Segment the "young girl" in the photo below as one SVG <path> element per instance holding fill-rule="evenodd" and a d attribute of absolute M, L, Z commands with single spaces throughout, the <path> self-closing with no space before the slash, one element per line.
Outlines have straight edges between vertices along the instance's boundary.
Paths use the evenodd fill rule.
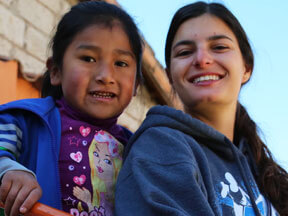
<path fill-rule="evenodd" d="M 135 24 L 130 16 L 118 7 L 102 2 L 91 1 L 80 3 L 72 8 L 59 22 L 55 35 L 52 41 L 52 57 L 47 62 L 48 70 L 44 76 L 44 80 L 42 94 L 44 99 L 32 99 L 17 101 L 3 105 L 0 109 L 0 170 L 2 181 L 0 192 L 0 199 L 5 205 L 5 214 L 10 215 L 16 215 L 27 212 L 38 199 L 43 203 L 56 208 L 65 210 L 73 215 L 112 215 L 114 203 L 114 186 L 121 165 L 123 148 L 131 134 L 128 130 L 116 124 L 118 116 L 122 113 L 135 93 L 141 74 L 140 70 L 141 66 L 142 42 Z M 94 155 L 98 160 L 91 163 L 90 146 Z M 95 182 L 93 173 L 97 173 L 101 181 Z M 88 200 L 86 195 L 91 195 Z"/>
<path fill-rule="evenodd" d="M 116 190 L 116 215 L 163 215 L 168 216 L 183 215 L 279 215 L 288 215 L 288 177 L 287 172 L 274 162 L 270 152 L 257 133 L 255 124 L 250 118 L 244 107 L 238 102 L 238 97 L 241 86 L 249 80 L 252 73 L 254 61 L 252 51 L 246 35 L 236 18 L 222 4 L 198 2 L 186 6 L 178 10 L 173 19 L 167 36 L 165 53 L 167 69 L 167 74 L 174 89 L 183 103 L 184 112 L 168 107 L 156 106 L 148 112 L 146 120 L 130 140 L 125 149 L 125 161 L 119 175 Z"/>

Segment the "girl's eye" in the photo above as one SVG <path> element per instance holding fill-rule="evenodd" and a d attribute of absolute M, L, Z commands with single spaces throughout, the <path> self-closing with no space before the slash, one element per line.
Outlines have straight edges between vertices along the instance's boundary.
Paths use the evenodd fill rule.
<path fill-rule="evenodd" d="M 121 61 L 117 61 L 116 63 L 115 61 L 115 65 L 121 67 L 126 67 L 129 65 L 125 62 Z"/>
<path fill-rule="evenodd" d="M 93 154 L 95 157 L 99 157 L 99 154 L 97 152 L 93 152 Z"/>
<path fill-rule="evenodd" d="M 113 164 L 112 163 L 109 159 L 104 159 L 104 162 L 109 165 Z"/>
<path fill-rule="evenodd" d="M 97 61 L 93 58 L 89 56 L 85 56 L 81 57 L 82 60 L 86 62 L 95 62 Z"/>

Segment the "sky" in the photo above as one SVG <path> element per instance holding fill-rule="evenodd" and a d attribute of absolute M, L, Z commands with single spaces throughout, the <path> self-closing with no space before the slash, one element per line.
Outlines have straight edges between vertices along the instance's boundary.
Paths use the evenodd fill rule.
<path fill-rule="evenodd" d="M 256 123 L 261 131 L 261 136 L 273 155 L 276 161 L 284 168 L 288 171 L 288 135 L 288 97 L 288 68 L 286 64 L 288 61 L 288 0 L 277 0 L 273 1 L 269 0 L 213 0 L 207 2 L 219 2 L 225 5 L 237 17 L 247 34 L 253 49 L 255 57 L 255 65 L 252 78 L 249 83 L 242 88 L 240 95 L 240 101 L 246 108 L 250 116 Z M 118 2 L 134 19 L 143 36 L 154 51 L 156 57 L 165 69 L 164 55 L 164 51 L 166 36 L 172 18 L 177 9 L 189 3 L 196 2 L 189 0 L 118 0 Z"/>

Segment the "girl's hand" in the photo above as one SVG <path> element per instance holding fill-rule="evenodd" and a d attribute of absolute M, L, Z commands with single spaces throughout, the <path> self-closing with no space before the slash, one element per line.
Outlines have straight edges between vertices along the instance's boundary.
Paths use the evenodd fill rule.
<path fill-rule="evenodd" d="M 20 214 L 24 214 L 28 212 L 32 207 L 40 198 L 42 194 L 42 191 L 37 181 L 33 175 L 28 172 L 24 171 L 7 171 L 3 176 L 0 188 L 0 200 L 5 206 L 5 215 L 10 216 L 17 216 Z"/>

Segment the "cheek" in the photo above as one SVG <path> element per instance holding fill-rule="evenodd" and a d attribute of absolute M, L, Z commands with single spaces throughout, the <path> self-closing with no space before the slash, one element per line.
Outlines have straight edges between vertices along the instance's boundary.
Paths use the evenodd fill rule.
<path fill-rule="evenodd" d="M 63 77 L 63 87 L 64 87 L 70 91 L 75 92 L 80 90 L 87 87 L 85 87 L 89 81 L 89 76 L 84 73 L 81 73 L 77 71 L 76 72 L 74 71 L 72 72 L 71 70 L 71 73 L 65 75 L 67 76 Z"/>
<path fill-rule="evenodd" d="M 122 88 L 125 89 L 127 96 L 131 94 L 132 96 L 133 92 L 133 91 L 136 86 L 136 73 L 132 74 L 123 75 L 119 74 L 118 81 L 122 84 Z"/>
<path fill-rule="evenodd" d="M 86 76 L 87 78 L 87 74 L 85 75 L 86 74 L 75 69 L 75 70 L 70 72 L 66 78 L 68 79 L 71 84 L 75 84 L 77 85 L 79 83 L 83 82 L 83 79 L 84 81 Z"/>
<path fill-rule="evenodd" d="M 170 73 L 172 79 L 175 80 L 179 79 L 184 76 L 187 71 L 190 71 L 188 70 L 189 68 L 189 59 L 184 59 L 186 60 L 181 59 L 183 60 L 175 60 L 173 61 L 172 59 L 170 66 L 170 71 L 171 75 Z"/>
<path fill-rule="evenodd" d="M 181 81 L 179 80 L 183 79 L 180 77 L 182 77 L 181 68 L 174 67 L 171 71 L 171 74 L 170 74 L 172 82 L 172 84 L 175 88 Z"/>
<path fill-rule="evenodd" d="M 133 89 L 135 85 L 136 81 L 135 76 L 129 76 L 125 78 L 124 77 L 122 83 L 124 83 L 127 87 L 127 89 Z"/>

